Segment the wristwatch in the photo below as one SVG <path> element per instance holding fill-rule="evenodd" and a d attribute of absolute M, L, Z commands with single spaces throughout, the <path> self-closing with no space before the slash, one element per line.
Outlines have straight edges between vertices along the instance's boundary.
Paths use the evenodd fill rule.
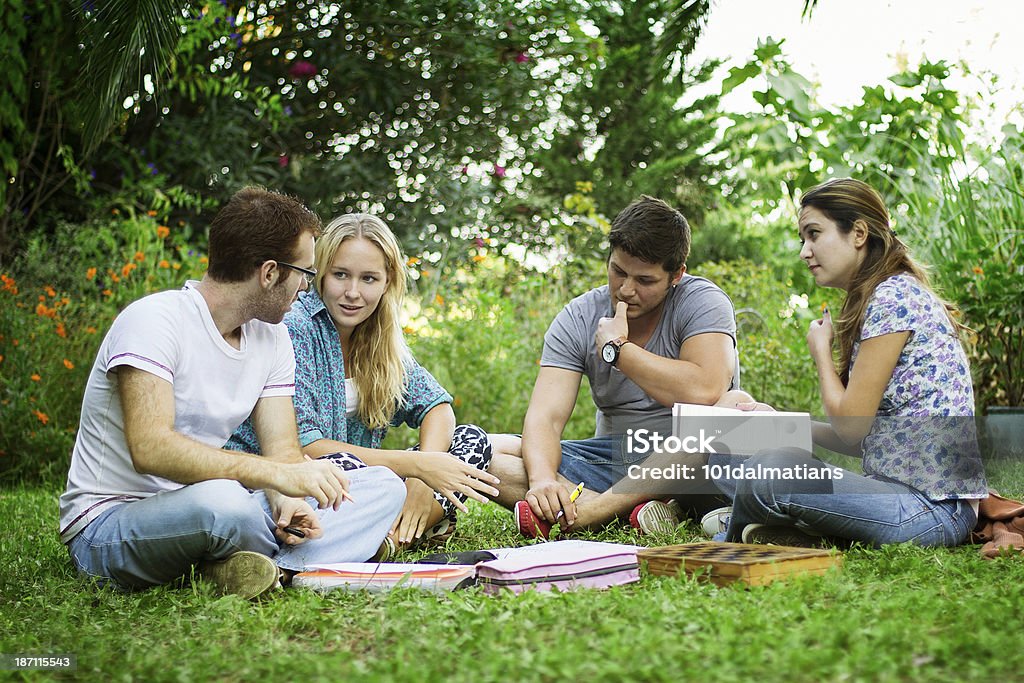
<path fill-rule="evenodd" d="M 603 360 L 613 366 L 616 366 L 620 353 L 621 347 L 629 341 L 626 337 L 620 337 L 607 342 L 602 348 L 601 352 L 601 356 Z"/>

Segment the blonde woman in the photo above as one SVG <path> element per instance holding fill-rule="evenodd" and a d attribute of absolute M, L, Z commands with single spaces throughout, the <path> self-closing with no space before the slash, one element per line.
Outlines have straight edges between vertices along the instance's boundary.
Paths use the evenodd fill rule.
<path fill-rule="evenodd" d="M 389 535 L 391 548 L 443 533 L 453 527 L 456 509 L 466 511 L 464 502 L 468 497 L 485 503 L 484 493 L 495 495 L 498 479 L 485 471 L 492 457 L 488 435 L 475 425 L 456 426 L 451 396 L 412 356 L 405 343 L 398 314 L 406 289 L 405 261 L 395 236 L 383 221 L 370 214 L 346 214 L 329 223 L 315 247 L 314 287 L 302 293 L 285 318 L 296 355 L 295 407 L 300 443 L 310 457 L 329 457 L 348 470 L 370 465 L 384 465 L 406 480 L 407 500 Z M 380 447 L 389 427 L 404 423 L 419 430 L 419 445 L 411 450 L 387 450 Z M 252 453 L 259 449 L 248 421 L 233 436 L 231 446 Z"/>

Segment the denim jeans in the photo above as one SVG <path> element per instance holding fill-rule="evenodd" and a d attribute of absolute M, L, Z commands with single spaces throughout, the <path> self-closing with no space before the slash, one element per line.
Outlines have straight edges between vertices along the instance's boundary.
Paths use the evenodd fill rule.
<path fill-rule="evenodd" d="M 898 482 L 861 475 L 842 469 L 842 479 L 831 479 L 831 493 L 808 492 L 813 486 L 772 478 L 730 480 L 718 483 L 725 493 L 734 493 L 732 515 L 726 541 L 739 542 L 745 525 L 751 524 L 786 525 L 810 530 L 831 538 L 862 542 L 874 546 L 908 541 L 924 546 L 956 546 L 966 541 L 976 522 L 976 516 L 968 500 L 932 501 L 916 490 Z M 805 453 L 786 451 L 767 451 L 745 459 L 744 467 L 802 468 L 835 469 Z"/>
<path fill-rule="evenodd" d="M 250 492 L 234 480 L 209 480 L 171 491 L 162 492 L 139 501 L 120 504 L 103 513 L 67 544 L 73 561 L 79 572 L 124 589 L 137 589 L 164 584 L 188 574 L 194 564 L 223 559 L 238 551 L 253 551 L 272 557 L 281 568 L 296 571 L 323 562 L 365 561 L 375 553 L 404 505 L 405 484 L 385 467 L 370 467 L 347 473 L 354 502 L 346 501 L 337 509 L 317 510 L 315 498 L 306 499 L 317 512 L 324 535 L 293 546 L 279 544 L 274 534 L 275 524 L 263 492 Z"/>
<path fill-rule="evenodd" d="M 626 476 L 629 464 L 645 459 L 643 455 L 628 455 L 622 445 L 623 437 L 619 435 L 598 436 L 583 440 L 561 440 L 562 459 L 557 472 L 573 483 L 584 482 L 587 489 L 601 494 Z"/>

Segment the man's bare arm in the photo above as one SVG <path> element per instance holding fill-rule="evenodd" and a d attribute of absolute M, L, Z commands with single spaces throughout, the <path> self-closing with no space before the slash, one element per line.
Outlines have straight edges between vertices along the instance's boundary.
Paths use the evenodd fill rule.
<path fill-rule="evenodd" d="M 635 344 L 625 344 L 621 349 L 617 365 L 618 369 L 644 390 L 649 396 L 663 405 L 670 407 L 676 403 L 689 403 L 714 405 L 728 389 L 735 370 L 734 344 L 731 337 L 722 333 L 704 333 L 689 338 L 681 345 L 677 359 L 663 357 L 652 353 Z"/>
<path fill-rule="evenodd" d="M 252 489 L 273 488 L 285 495 L 316 498 L 321 507 L 340 506 L 346 482 L 340 469 L 328 462 L 302 462 L 287 464 L 207 446 L 174 430 L 175 413 L 173 387 L 170 383 L 150 373 L 126 366 L 117 369 L 119 395 L 123 412 L 125 437 L 135 469 L 142 474 L 151 474 L 185 484 L 215 479 L 233 479 Z"/>

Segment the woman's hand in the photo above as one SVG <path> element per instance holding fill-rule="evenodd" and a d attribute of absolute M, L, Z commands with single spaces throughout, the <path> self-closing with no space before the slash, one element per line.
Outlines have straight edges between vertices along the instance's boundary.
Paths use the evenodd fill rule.
<path fill-rule="evenodd" d="M 421 480 L 429 487 L 451 501 L 459 510 L 466 512 L 467 508 L 454 494 L 459 493 L 480 502 L 488 502 L 484 494 L 495 496 L 500 492 L 490 484 L 501 483 L 498 478 L 484 471 L 479 470 L 448 453 L 436 452 L 411 452 L 415 472 L 411 476 Z"/>
<path fill-rule="evenodd" d="M 418 479 L 411 478 L 406 480 L 407 493 L 404 505 L 389 534 L 398 543 L 404 545 L 410 544 L 419 538 L 431 523 L 431 517 L 436 516 L 437 510 L 440 506 L 434 497 L 432 489 L 426 484 Z"/>
<path fill-rule="evenodd" d="M 813 321 L 810 325 L 806 338 L 807 343 L 811 356 L 819 365 L 823 362 L 832 363 L 832 351 L 833 327 L 830 312 L 825 310 L 821 319 Z"/>

